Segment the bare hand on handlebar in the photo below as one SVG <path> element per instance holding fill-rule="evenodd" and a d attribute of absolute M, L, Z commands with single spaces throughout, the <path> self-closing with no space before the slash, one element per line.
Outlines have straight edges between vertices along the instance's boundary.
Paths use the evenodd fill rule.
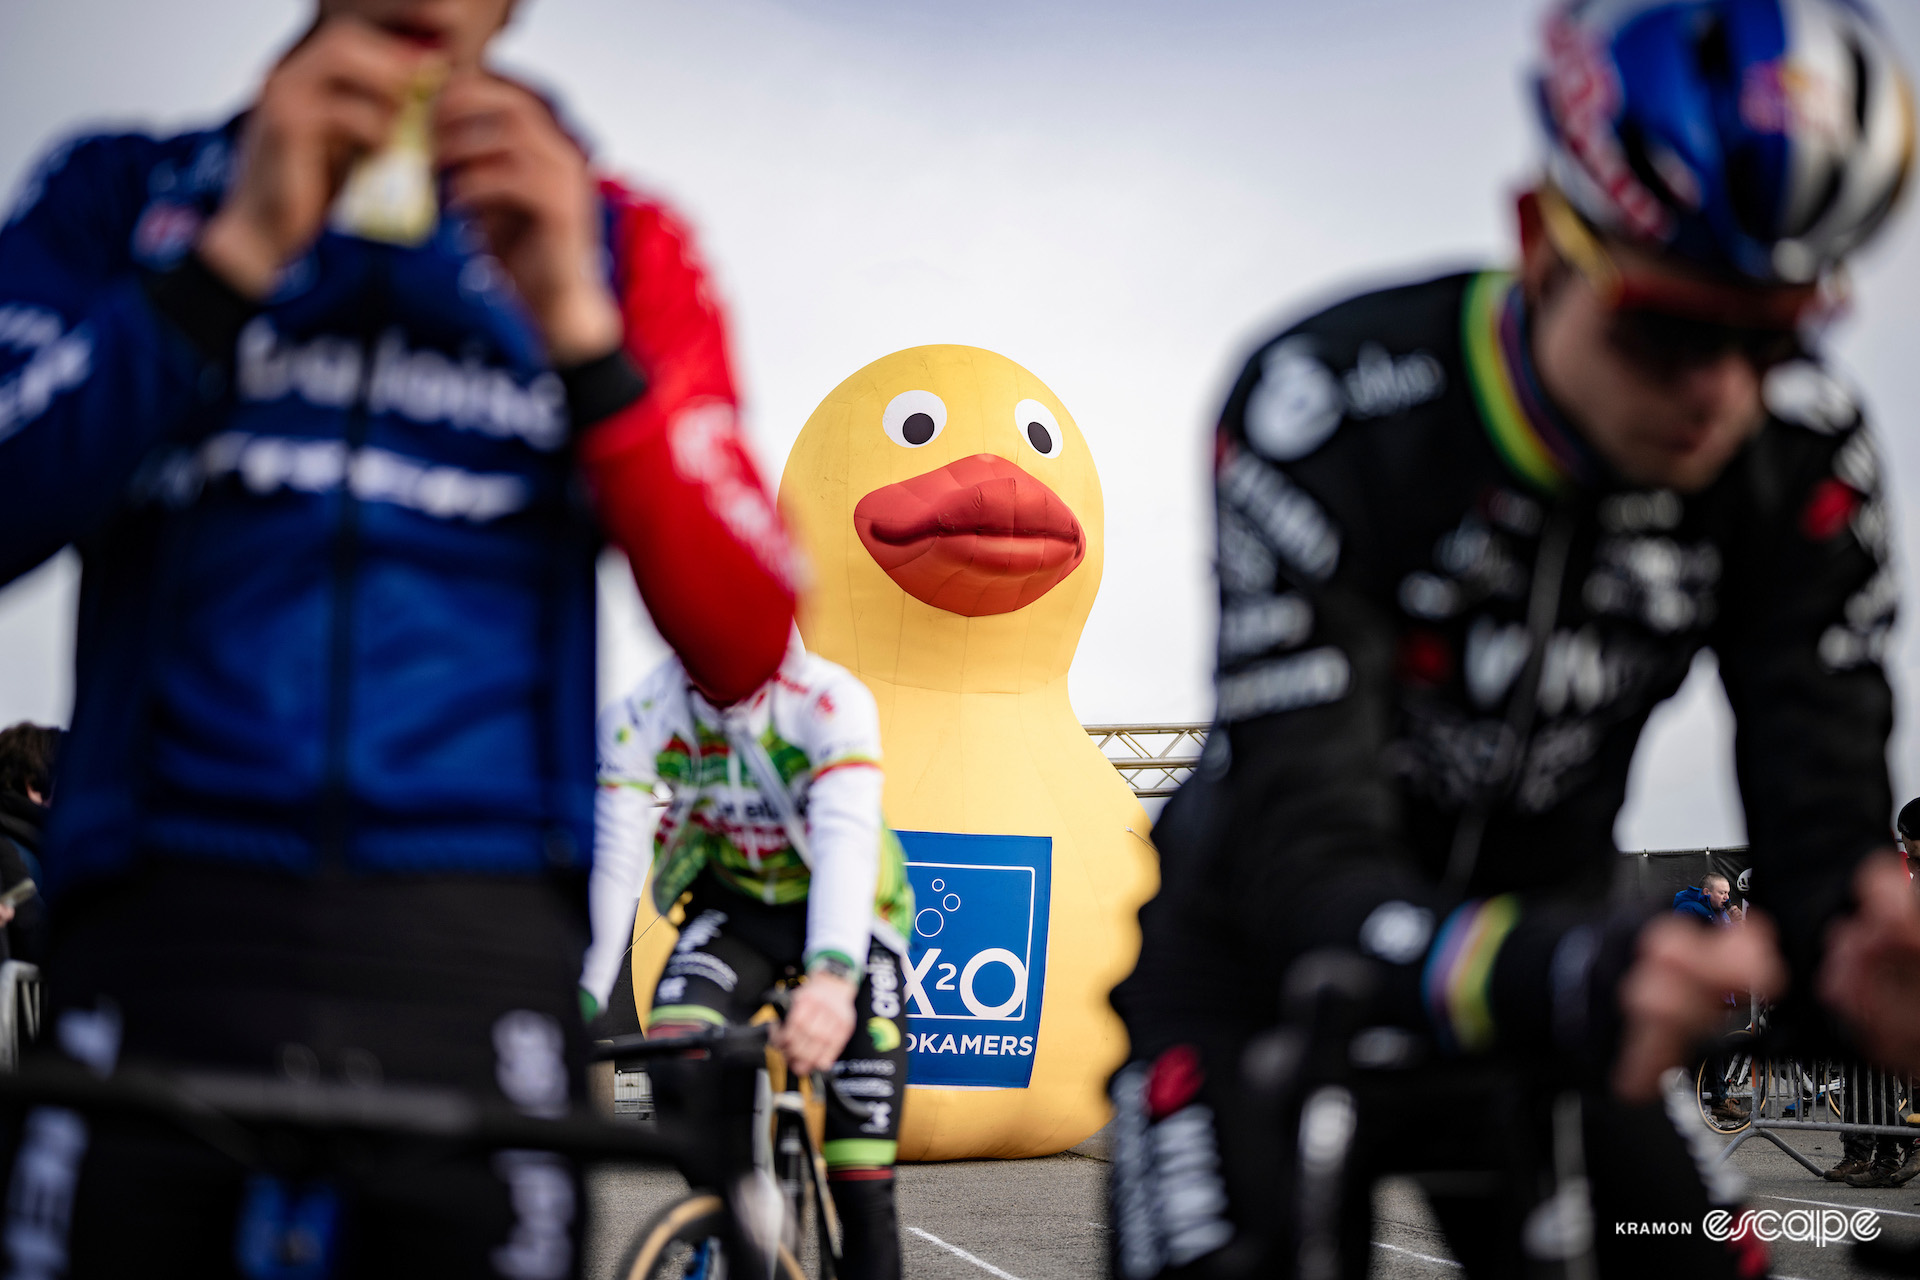
<path fill-rule="evenodd" d="M 1870 1057 L 1883 1066 L 1900 1071 L 1920 1071 L 1920 904 L 1900 858 L 1878 853 L 1864 861 L 1855 874 L 1856 913 L 1835 923 L 1829 932 L 1826 957 L 1818 978 L 1820 998 L 1848 1025 Z"/>
<path fill-rule="evenodd" d="M 856 986 L 846 979 L 823 971 L 812 975 L 794 991 L 787 1016 L 771 1037 L 771 1043 L 785 1055 L 789 1069 L 800 1076 L 829 1068 L 845 1047 L 853 1032 Z"/>

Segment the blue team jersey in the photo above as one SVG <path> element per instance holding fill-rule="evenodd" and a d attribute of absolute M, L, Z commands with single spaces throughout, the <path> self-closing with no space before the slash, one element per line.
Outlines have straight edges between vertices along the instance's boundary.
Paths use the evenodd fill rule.
<path fill-rule="evenodd" d="M 75 543 L 85 563 L 77 646 L 77 699 L 45 861 L 54 890 L 158 854 L 288 868 L 515 873 L 584 865 L 592 848 L 595 528 L 575 480 L 565 394 L 501 271 L 465 224 L 447 217 L 424 246 L 403 249 L 328 233 L 286 271 L 270 302 L 242 328 L 230 360 L 202 350 L 152 302 L 151 276 L 177 262 L 219 204 L 232 171 L 237 125 L 173 137 L 93 136 L 59 149 L 30 181 L 0 236 L 0 583 Z"/>

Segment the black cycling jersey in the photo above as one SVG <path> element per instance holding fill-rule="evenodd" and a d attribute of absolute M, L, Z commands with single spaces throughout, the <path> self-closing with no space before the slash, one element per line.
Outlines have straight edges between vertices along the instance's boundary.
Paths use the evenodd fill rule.
<path fill-rule="evenodd" d="M 1618 862 L 1612 834 L 1635 744 L 1652 708 L 1677 689 L 1697 651 L 1712 648 L 1738 723 L 1736 762 L 1756 872 L 1754 898 L 1779 922 L 1798 991 L 1808 991 L 1824 923 L 1846 908 L 1854 863 L 1888 841 L 1890 692 L 1880 666 L 1897 595 L 1872 438 L 1843 385 L 1811 359 L 1776 368 L 1765 382 L 1769 420 L 1713 485 L 1695 494 L 1632 487 L 1610 472 L 1552 408 L 1530 367 L 1525 304 L 1508 276 L 1482 272 L 1363 295 L 1296 325 L 1255 351 L 1229 398 L 1218 430 L 1219 726 L 1194 791 L 1205 790 L 1209 833 L 1187 852 L 1171 831 L 1163 894 L 1173 928 L 1225 932 L 1259 971 L 1277 976 L 1291 957 L 1316 946 L 1354 946 L 1397 962 L 1424 956 L 1442 913 L 1464 898 L 1519 892 L 1522 902 L 1477 932 L 1513 935 L 1490 981 L 1494 1016 L 1545 1017 L 1552 940 L 1529 927 L 1542 896 L 1599 902 Z M 1427 966 L 1426 1011 L 1475 1042 L 1474 1012 L 1445 1009 L 1446 965 Z"/>
<path fill-rule="evenodd" d="M 1619 1234 L 1656 1209 L 1693 1219 L 1730 1200 L 1656 1107 L 1624 1108 L 1604 1091 L 1619 1021 L 1614 993 L 1643 916 L 1607 910 L 1615 827 L 1636 742 L 1652 708 L 1677 689 L 1700 649 L 1712 648 L 1738 723 L 1736 760 L 1755 866 L 1754 899 L 1778 920 L 1798 993 L 1809 991 L 1823 925 L 1848 905 L 1853 865 L 1888 838 L 1890 693 L 1879 663 L 1895 608 L 1874 445 L 1841 383 L 1810 359 L 1775 369 L 1766 382 L 1768 421 L 1713 484 L 1694 494 L 1632 487 L 1608 470 L 1548 402 L 1530 365 L 1526 305 L 1507 275 L 1480 272 L 1364 295 L 1298 324 L 1255 351 L 1228 400 L 1217 438 L 1219 632 L 1218 721 L 1198 769 L 1155 826 L 1163 889 L 1141 913 L 1142 956 L 1113 997 L 1132 1038 L 1132 1061 L 1115 1076 L 1114 1272 L 1125 1279 L 1248 1274 L 1271 1263 L 1288 1162 L 1313 1146 L 1250 1080 L 1256 1038 L 1279 1018 L 1278 991 L 1295 959 L 1322 947 L 1374 957 L 1375 1019 L 1427 1033 L 1373 1064 L 1386 1073 L 1357 1087 L 1358 1159 L 1341 1174 L 1345 1274 L 1365 1274 L 1371 1179 L 1400 1170 L 1420 1178 L 1470 1274 L 1516 1274 L 1542 1264 L 1534 1229 L 1566 1168 L 1552 1152 L 1566 1135 L 1548 1116 L 1569 1088 L 1581 1093 L 1593 1245 L 1603 1269 L 1732 1276 L 1759 1266 L 1754 1240 L 1644 1239 Z M 1460 1056 L 1491 1050 L 1556 1053 L 1549 1070 Z"/>

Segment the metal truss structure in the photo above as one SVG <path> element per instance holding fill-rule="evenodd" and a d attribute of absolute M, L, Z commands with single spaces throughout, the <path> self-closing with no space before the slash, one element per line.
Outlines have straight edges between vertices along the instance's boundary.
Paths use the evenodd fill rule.
<path fill-rule="evenodd" d="M 1169 797 L 1197 765 L 1209 726 L 1205 724 L 1135 724 L 1131 725 L 1086 725 L 1085 730 L 1135 793 L 1141 799 Z"/>

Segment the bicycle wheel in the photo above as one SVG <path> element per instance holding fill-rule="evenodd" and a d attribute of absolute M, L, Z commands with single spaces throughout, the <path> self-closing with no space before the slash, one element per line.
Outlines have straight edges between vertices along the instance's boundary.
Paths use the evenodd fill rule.
<path fill-rule="evenodd" d="M 826 1182 L 825 1168 L 812 1144 L 801 1113 L 783 1110 L 777 1117 L 774 1146 L 774 1172 L 786 1199 L 788 1216 L 785 1243 L 808 1275 L 824 1280 L 833 1280 L 838 1275 L 840 1260 L 835 1242 L 837 1221 Z"/>
<path fill-rule="evenodd" d="M 784 1244 L 805 1267 L 811 1253 L 817 1263 L 817 1249 L 809 1250 L 813 1206 L 805 1134 L 800 1128 L 804 1122 L 798 1115 L 782 1112 L 776 1114 L 773 1143 L 773 1172 L 786 1205 Z"/>
<path fill-rule="evenodd" d="M 1703 1059 L 1696 1070 L 1695 1099 L 1700 1118 L 1711 1129 L 1720 1134 L 1737 1134 L 1749 1126 L 1756 1101 L 1753 1079 L 1752 1033 L 1738 1030 L 1723 1038 L 1718 1052 Z M 1708 1074 L 1710 1067 L 1717 1067 L 1722 1073 L 1719 1095 L 1731 1101 L 1745 1101 L 1748 1114 L 1736 1121 L 1714 1115 Z"/>
<path fill-rule="evenodd" d="M 727 1280 L 727 1259 L 719 1244 L 726 1225 L 726 1206 L 719 1195 L 707 1193 L 687 1196 L 656 1215 L 635 1235 L 614 1274 L 621 1280 Z M 777 1280 L 807 1280 L 793 1253 L 783 1246 L 779 1252 L 776 1270 Z"/>
<path fill-rule="evenodd" d="M 1830 1066 L 1825 1073 L 1827 1078 L 1825 1092 L 1828 1105 L 1835 1117 L 1845 1119 L 1844 1097 L 1848 1082 L 1848 1072 L 1840 1066 Z M 1909 1100 L 1906 1082 L 1896 1077 L 1891 1081 L 1890 1094 L 1895 1116 L 1903 1115 L 1909 1111 Z M 1864 1075 L 1856 1079 L 1857 1086 L 1871 1093 L 1874 1087 Z"/>

